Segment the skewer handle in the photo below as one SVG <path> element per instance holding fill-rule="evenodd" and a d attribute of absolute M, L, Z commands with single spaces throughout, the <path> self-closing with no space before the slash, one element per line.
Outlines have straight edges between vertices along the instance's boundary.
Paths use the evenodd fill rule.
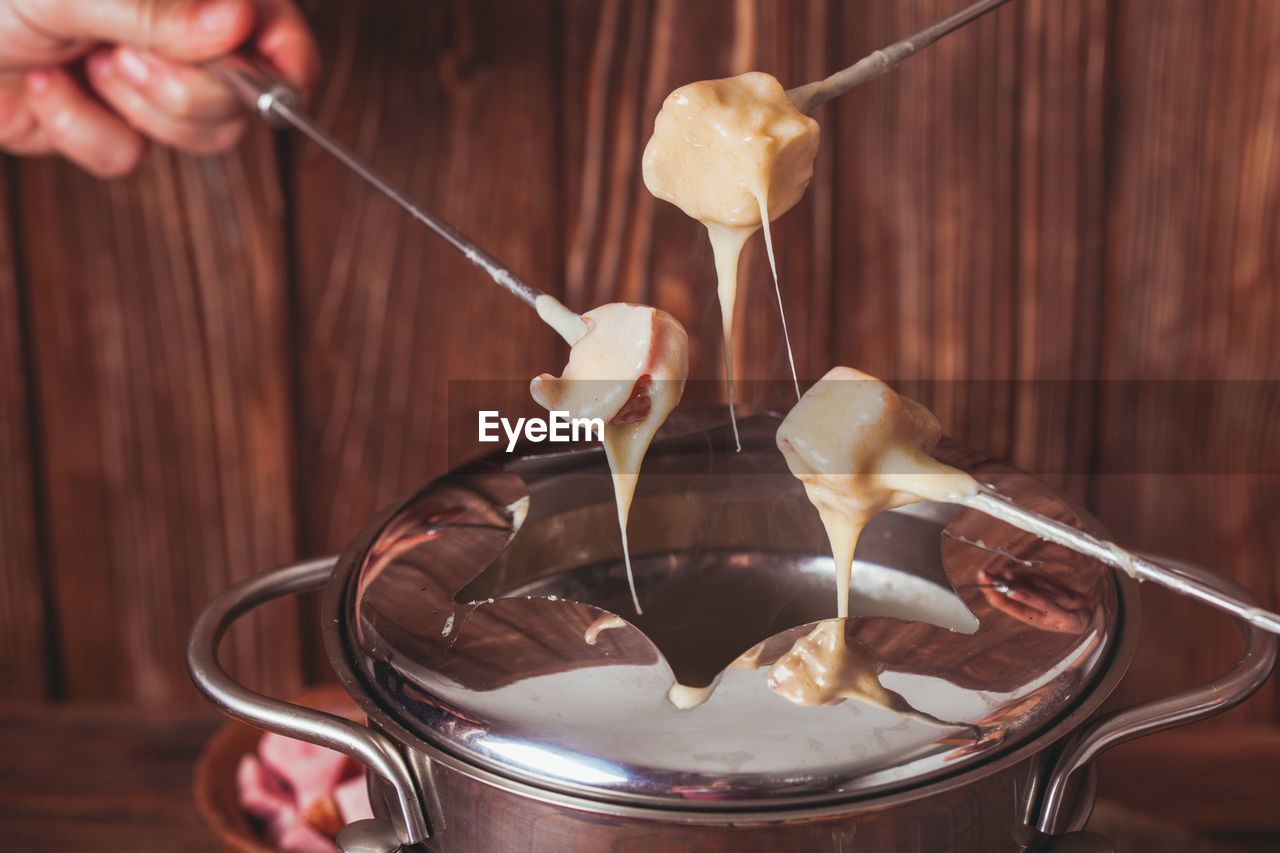
<path fill-rule="evenodd" d="M 1130 553 L 1111 542 L 1100 539 L 1078 529 L 1019 506 L 989 486 L 982 485 L 978 494 L 966 500 L 966 504 L 1021 529 L 1096 559 L 1141 580 L 1148 580 L 1226 612 L 1271 633 L 1280 634 L 1280 616 L 1220 590 L 1199 578 Z"/>
<path fill-rule="evenodd" d="M 853 65 L 819 81 L 788 90 L 787 95 L 801 112 L 806 113 L 861 84 L 884 74 L 901 62 L 946 35 L 1004 4 L 1010 0 L 980 0 L 965 8 L 937 21 L 907 38 L 874 52 Z"/>
<path fill-rule="evenodd" d="M 495 282 L 533 308 L 542 292 L 516 275 L 451 225 L 425 208 L 354 153 L 321 129 L 302 112 L 302 97 L 294 87 L 278 78 L 273 71 L 253 58 L 238 54 L 232 54 L 205 63 L 204 68 L 219 78 L 249 107 L 273 128 L 295 128 L 437 234 L 490 276 Z"/>

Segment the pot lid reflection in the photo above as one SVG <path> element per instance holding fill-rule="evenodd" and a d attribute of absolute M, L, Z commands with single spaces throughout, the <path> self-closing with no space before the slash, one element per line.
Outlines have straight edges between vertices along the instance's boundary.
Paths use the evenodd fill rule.
<path fill-rule="evenodd" d="M 877 516 L 858 545 L 849 620 L 834 626 L 858 652 L 863 689 L 832 705 L 804 706 L 786 700 L 770 667 L 837 610 L 833 569 L 820 521 L 774 446 L 775 416 L 758 416 L 741 423 L 744 451 L 736 454 L 728 427 L 682 431 L 677 422 L 652 446 L 631 515 L 633 564 L 645 614 L 635 615 L 627 589 L 607 467 L 598 449 L 516 456 L 478 462 L 431 484 L 386 515 L 366 548 L 345 555 L 339 571 L 347 571 L 341 640 L 373 702 L 413 736 L 487 770 L 545 787 L 613 800 L 692 808 L 801 804 L 846 799 L 950 774 L 1031 737 L 1077 705 L 1106 663 L 1121 617 L 1115 582 L 1107 568 L 972 511 L 922 503 Z M 1038 482 L 971 451 L 945 444 L 938 455 L 1039 512 L 1079 525 L 1071 508 Z M 680 711 L 667 698 L 674 683 L 713 690 L 701 705 Z"/>

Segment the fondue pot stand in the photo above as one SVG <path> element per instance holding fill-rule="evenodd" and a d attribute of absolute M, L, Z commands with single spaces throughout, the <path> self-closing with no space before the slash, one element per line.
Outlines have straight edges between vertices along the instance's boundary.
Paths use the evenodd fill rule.
<path fill-rule="evenodd" d="M 1109 850 L 1106 840 L 1082 831 L 1094 798 L 1093 757 L 1117 742 L 1219 713 L 1248 697 L 1266 680 L 1276 660 L 1276 638 L 1241 622 L 1246 651 L 1231 673 L 1204 687 L 1106 715 L 1096 713 L 1132 660 L 1140 626 L 1137 583 L 1121 573 L 968 509 L 923 502 L 879 515 L 858 543 L 845 637 L 894 700 L 852 697 L 832 706 L 797 706 L 771 689 L 767 667 L 821 621 L 837 617 L 834 570 L 824 529 L 774 444 L 778 417 L 764 414 L 742 421 L 742 453 L 725 427 L 700 428 L 674 417 L 649 452 L 630 516 L 631 551 L 643 615 L 630 605 L 609 471 L 600 448 L 529 445 L 461 467 L 388 508 L 339 557 L 299 564 L 247 580 L 217 598 L 197 620 L 187 652 L 197 686 L 226 712 L 259 727 L 342 751 L 367 766 L 376 819 L 349 825 L 337 839 L 344 852 L 662 851 Z M 322 625 L 328 656 L 340 681 L 367 716 L 366 726 L 262 696 L 234 682 L 217 663 L 217 646 L 229 624 L 266 601 L 324 585 Z M 944 441 L 937 455 L 1030 509 L 1097 532 L 1093 523 L 1036 480 L 981 454 Z M 667 694 L 675 683 L 714 691 L 697 707 L 677 711 Z M 1244 599 L 1246 590 L 1199 567 L 1176 568 Z"/>

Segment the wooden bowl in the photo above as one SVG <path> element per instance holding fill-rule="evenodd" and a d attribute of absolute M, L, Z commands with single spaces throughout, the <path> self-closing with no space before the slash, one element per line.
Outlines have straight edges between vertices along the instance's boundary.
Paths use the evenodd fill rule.
<path fill-rule="evenodd" d="M 194 788 L 197 805 L 204 819 L 217 835 L 230 853 L 276 853 L 275 849 L 257 835 L 253 822 L 239 805 L 236 784 L 236 771 L 243 755 L 255 752 L 263 731 L 238 721 L 231 721 L 220 729 L 203 749 L 196 766 Z M 355 720 L 363 719 L 360 711 L 341 688 L 334 684 L 309 690 L 287 701 L 325 711 Z"/>

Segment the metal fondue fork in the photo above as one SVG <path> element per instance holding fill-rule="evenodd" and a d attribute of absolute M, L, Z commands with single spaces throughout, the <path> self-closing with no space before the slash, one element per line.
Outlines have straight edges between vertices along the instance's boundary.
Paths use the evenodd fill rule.
<path fill-rule="evenodd" d="M 255 60 L 239 54 L 233 54 L 207 62 L 203 67 L 218 77 L 249 107 L 272 127 L 298 130 L 442 238 L 490 276 L 494 281 L 531 307 L 536 307 L 537 298 L 545 294 L 518 276 L 450 224 L 426 209 L 349 149 L 321 129 L 301 111 L 302 97 L 296 88 L 281 80 Z"/>
<path fill-rule="evenodd" d="M 205 68 L 220 78 L 251 108 L 271 126 L 299 130 L 453 246 L 506 290 L 533 308 L 543 292 L 524 281 L 448 223 L 427 210 L 301 113 L 301 93 L 263 68 L 258 62 L 241 55 L 231 55 L 206 63 Z M 1101 561 L 1140 579 L 1149 580 L 1225 611 L 1273 633 L 1280 634 L 1280 616 L 1230 596 L 1190 576 L 1133 555 L 1110 543 L 1015 504 L 985 485 L 966 504 L 1034 534 Z M 886 71 L 915 52 L 1009 0 L 982 0 L 822 81 L 787 91 L 800 110 L 806 111 Z M 828 82 L 833 83 L 831 90 L 823 90 Z"/>
<path fill-rule="evenodd" d="M 1131 553 L 1110 542 L 1018 505 L 988 485 L 980 485 L 979 492 L 962 503 L 1042 538 L 1094 558 L 1139 580 L 1147 580 L 1231 614 L 1269 632 L 1280 634 L 1280 615 L 1230 595 L 1196 577 L 1156 563 Z"/>
<path fill-rule="evenodd" d="M 1099 560 L 1140 580 L 1148 580 L 1222 610 L 1272 633 L 1280 634 L 1280 616 L 1227 594 L 1197 578 L 1134 555 L 1109 542 L 1017 505 L 985 484 L 966 504 L 1033 534 Z M 788 90 L 787 95 L 801 112 L 807 112 L 863 83 L 886 73 L 902 61 L 946 35 L 1004 4 L 1010 0 L 980 0 L 904 39 L 869 55 L 851 66 L 819 81 Z"/>
<path fill-rule="evenodd" d="M 241 100 L 272 127 L 298 130 L 442 238 L 490 276 L 495 282 L 533 308 L 544 293 L 519 277 L 450 224 L 429 211 L 345 146 L 321 129 L 301 111 L 302 99 L 298 91 L 255 60 L 240 54 L 232 54 L 205 63 L 204 67 L 224 81 Z M 982 0 L 932 24 L 916 34 L 876 52 L 826 79 L 788 90 L 787 94 L 801 111 L 806 112 L 862 83 L 888 72 L 893 67 L 917 51 L 1010 0 Z"/>
<path fill-rule="evenodd" d="M 543 293 L 506 267 L 449 223 L 429 211 L 358 156 L 319 127 L 301 111 L 302 99 L 297 89 L 280 79 L 260 63 L 242 54 L 232 54 L 205 63 L 204 67 L 222 80 L 249 107 L 273 128 L 295 128 L 449 243 L 502 287 L 533 308 Z M 801 111 L 806 112 L 864 82 L 886 73 L 897 64 L 916 52 L 1009 0 L 981 0 L 969 7 L 940 20 L 904 40 L 877 51 L 850 67 L 819 81 L 790 90 L 786 93 Z"/>
<path fill-rule="evenodd" d="M 1010 0 L 982 0 L 937 21 L 902 40 L 876 51 L 849 67 L 818 81 L 788 90 L 787 95 L 799 110 L 805 113 L 865 82 L 885 74 L 902 61 L 946 35 L 1004 4 Z"/>

